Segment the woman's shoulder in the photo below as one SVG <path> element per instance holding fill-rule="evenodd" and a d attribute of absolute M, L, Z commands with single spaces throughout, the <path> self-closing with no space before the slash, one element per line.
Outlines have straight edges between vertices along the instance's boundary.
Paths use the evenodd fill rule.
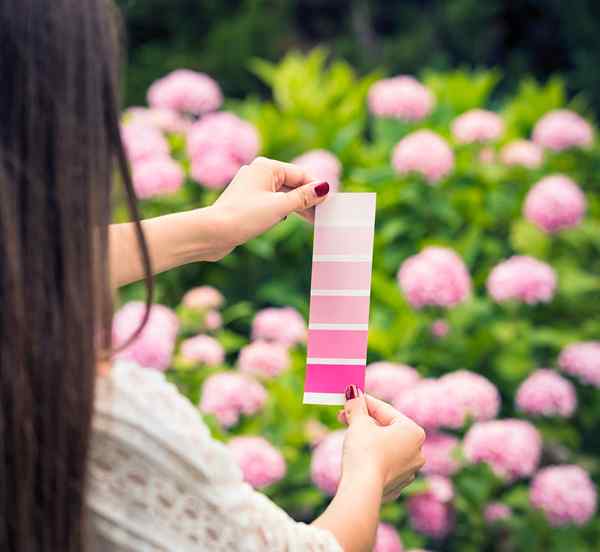
<path fill-rule="evenodd" d="M 242 482 L 241 472 L 224 445 L 214 440 L 202 420 L 198 409 L 169 382 L 162 373 L 149 370 L 130 363 L 120 362 L 114 365 L 110 374 L 98 381 L 90 452 L 87 502 L 95 528 L 96 538 L 109 542 L 113 550 L 182 550 L 203 549 L 192 542 L 202 542 L 198 532 L 215 523 L 218 507 L 223 501 L 217 490 L 230 482 L 239 483 L 235 488 L 237 492 Z"/>
<path fill-rule="evenodd" d="M 158 371 L 144 368 L 132 362 L 117 361 L 113 366 L 109 374 L 99 380 L 97 386 L 95 408 L 97 416 L 119 419 L 147 429 L 152 433 L 157 428 L 162 431 L 187 434 L 191 433 L 201 436 L 208 436 L 208 431 L 201 418 L 199 412 L 186 397 L 182 395 L 172 383 L 168 382 L 164 374 Z"/>
<path fill-rule="evenodd" d="M 120 361 L 115 363 L 107 376 L 99 380 L 97 385 L 93 426 L 95 441 L 101 437 L 121 441 L 125 446 L 142 448 L 146 451 L 154 449 L 162 451 L 164 457 L 174 456 L 177 463 L 184 461 L 197 467 L 200 457 L 202 467 L 214 477 L 240 477 L 237 466 L 231 462 L 225 446 L 213 439 L 198 410 L 161 372 L 141 367 L 135 363 Z"/>

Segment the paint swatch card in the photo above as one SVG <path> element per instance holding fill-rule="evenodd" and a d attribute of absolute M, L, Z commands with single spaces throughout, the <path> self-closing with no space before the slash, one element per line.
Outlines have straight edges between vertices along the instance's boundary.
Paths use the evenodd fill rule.
<path fill-rule="evenodd" d="M 313 255 L 306 376 L 303 403 L 308 404 L 337 405 L 344 404 L 346 385 L 355 384 L 364 391 L 367 345 L 371 278 L 376 202 L 376 193 L 336 193 L 316 208 Z"/>

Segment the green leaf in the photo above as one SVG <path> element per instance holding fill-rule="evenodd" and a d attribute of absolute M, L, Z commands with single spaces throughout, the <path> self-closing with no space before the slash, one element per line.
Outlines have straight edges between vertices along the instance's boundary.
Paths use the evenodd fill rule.
<path fill-rule="evenodd" d="M 434 92 L 438 105 L 450 107 L 454 116 L 473 108 L 484 107 L 488 101 L 491 93 L 501 78 L 499 69 L 471 71 L 461 69 L 450 72 L 440 72 L 429 70 L 424 71 L 423 76 L 424 84 Z"/>
<path fill-rule="evenodd" d="M 502 114 L 506 125 L 505 138 L 510 139 L 530 135 L 535 123 L 547 112 L 564 106 L 566 102 L 566 88 L 564 80 L 559 77 L 552 77 L 543 86 L 532 78 L 527 78 L 520 83 L 517 93 L 512 99 L 505 104 Z"/>
<path fill-rule="evenodd" d="M 523 219 L 519 219 L 512 224 L 510 238 L 510 242 L 515 251 L 522 254 L 529 255 L 543 259 L 547 257 L 551 244 L 551 238 L 535 227 L 534 225 Z"/>

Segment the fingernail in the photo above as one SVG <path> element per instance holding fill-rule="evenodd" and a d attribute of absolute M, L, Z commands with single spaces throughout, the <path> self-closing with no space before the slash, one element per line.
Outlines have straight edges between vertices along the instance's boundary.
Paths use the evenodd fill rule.
<path fill-rule="evenodd" d="M 351 400 L 358 397 L 359 393 L 358 389 L 356 385 L 348 385 L 345 391 L 345 396 L 347 400 Z"/>
<path fill-rule="evenodd" d="M 317 196 L 318 197 L 322 197 L 328 194 L 330 187 L 328 182 L 322 182 L 315 186 L 314 190 Z"/>

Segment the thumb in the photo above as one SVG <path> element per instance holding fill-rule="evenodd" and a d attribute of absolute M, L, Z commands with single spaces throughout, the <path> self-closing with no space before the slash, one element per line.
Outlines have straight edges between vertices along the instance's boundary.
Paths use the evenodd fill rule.
<path fill-rule="evenodd" d="M 365 398 L 365 396 L 356 385 L 349 385 L 346 390 L 346 402 L 344 407 L 344 411 L 348 425 L 351 425 L 354 419 L 364 416 L 368 416 L 368 410 Z"/>
<path fill-rule="evenodd" d="M 289 212 L 306 210 L 322 202 L 326 197 L 330 190 L 330 186 L 328 182 L 322 181 L 316 181 L 294 188 L 283 195 Z"/>

